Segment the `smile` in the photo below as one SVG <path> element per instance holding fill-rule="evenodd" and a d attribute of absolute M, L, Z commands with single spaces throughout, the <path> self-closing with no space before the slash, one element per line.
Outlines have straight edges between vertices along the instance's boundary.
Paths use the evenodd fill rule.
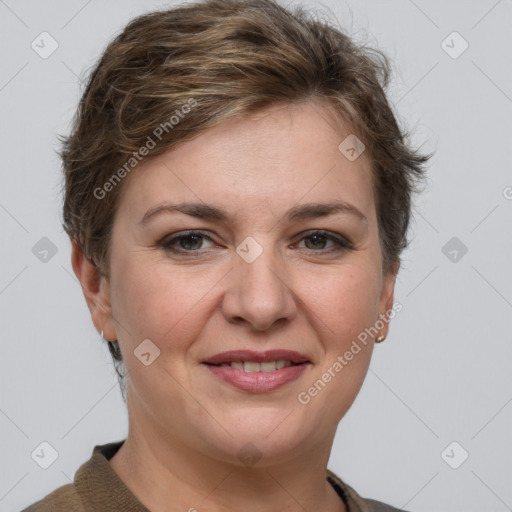
<path fill-rule="evenodd" d="M 217 366 L 234 368 L 236 370 L 242 371 L 250 373 L 255 372 L 273 372 L 294 365 L 303 363 L 294 363 L 289 360 L 280 359 L 280 360 L 269 361 L 267 362 L 245 361 L 234 361 L 230 363 L 223 363 Z"/>
<path fill-rule="evenodd" d="M 211 357 L 202 362 L 202 366 L 206 367 L 213 376 L 221 382 L 239 390 L 254 393 L 263 393 L 276 390 L 296 380 L 312 366 L 312 362 L 303 354 L 294 351 L 284 350 L 272 350 L 264 352 L 246 351 L 245 350 L 224 352 Z"/>

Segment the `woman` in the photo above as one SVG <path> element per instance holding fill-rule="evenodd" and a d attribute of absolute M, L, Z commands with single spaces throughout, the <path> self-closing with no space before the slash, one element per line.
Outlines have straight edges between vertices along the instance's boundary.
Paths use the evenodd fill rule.
<path fill-rule="evenodd" d="M 64 226 L 72 242 L 72 265 L 82 287 L 95 327 L 109 344 L 129 411 L 129 433 L 126 440 L 95 447 L 91 459 L 78 469 L 73 483 L 58 489 L 25 511 L 218 511 L 222 510 L 356 512 L 399 509 L 363 497 L 326 468 L 338 423 L 353 403 L 367 373 L 374 343 L 383 341 L 399 304 L 393 302 L 394 285 L 406 239 L 412 196 L 428 158 L 409 148 L 384 95 L 389 69 L 384 55 L 358 46 L 335 28 L 300 9 L 290 12 L 271 0 L 210 0 L 137 17 L 107 48 L 92 74 L 80 103 L 71 135 L 63 139 L 62 157 L 65 171 Z"/>

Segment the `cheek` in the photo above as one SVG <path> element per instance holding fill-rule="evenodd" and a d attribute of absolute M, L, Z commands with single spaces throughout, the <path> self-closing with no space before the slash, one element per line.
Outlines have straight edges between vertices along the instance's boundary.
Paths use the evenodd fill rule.
<path fill-rule="evenodd" d="M 343 347 L 350 337 L 356 337 L 363 330 L 374 322 L 378 315 L 378 302 L 379 292 L 377 275 L 367 268 L 351 265 L 333 272 L 329 275 L 321 276 L 308 276 L 306 272 L 300 276 L 302 295 L 305 305 L 311 309 L 321 319 L 335 344 Z"/>
<path fill-rule="evenodd" d="M 115 296 L 116 314 L 127 332 L 123 331 L 125 343 L 134 348 L 143 340 L 148 338 L 160 348 L 163 356 L 168 352 L 175 353 L 192 342 L 201 330 L 201 315 L 208 319 L 208 315 L 200 313 L 204 308 L 205 297 L 216 282 L 215 276 L 196 276 L 179 269 L 167 267 L 158 263 L 149 264 L 136 258 L 123 264 Z"/>
<path fill-rule="evenodd" d="M 360 265 L 347 265 L 333 273 L 329 278 L 304 278 L 305 274 L 301 276 L 302 282 L 307 284 L 307 288 L 302 289 L 303 295 L 308 297 L 307 303 L 311 308 L 317 334 L 320 336 L 324 353 L 320 365 L 297 397 L 300 402 L 310 414 L 311 421 L 326 428 L 341 419 L 347 412 L 362 386 L 370 363 L 373 344 L 368 336 L 363 342 L 358 336 L 375 323 L 377 312 L 379 280 L 377 274 L 367 267 Z"/>

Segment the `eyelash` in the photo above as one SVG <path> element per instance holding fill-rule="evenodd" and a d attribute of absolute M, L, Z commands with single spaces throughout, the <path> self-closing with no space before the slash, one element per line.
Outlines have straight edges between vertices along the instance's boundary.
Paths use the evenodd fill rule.
<path fill-rule="evenodd" d="M 319 249 L 321 250 L 305 249 L 311 253 L 324 253 L 342 252 L 353 249 L 352 244 L 347 240 L 343 238 L 335 236 L 327 232 L 320 230 L 313 230 L 302 234 L 300 241 L 318 235 L 334 243 L 337 247 L 329 249 Z M 192 236 L 198 236 L 209 241 L 213 242 L 212 238 L 200 231 L 187 231 L 162 241 L 160 244 L 166 251 L 181 255 L 201 255 L 201 249 L 195 250 L 176 249 L 173 246 L 181 240 L 189 238 Z"/>

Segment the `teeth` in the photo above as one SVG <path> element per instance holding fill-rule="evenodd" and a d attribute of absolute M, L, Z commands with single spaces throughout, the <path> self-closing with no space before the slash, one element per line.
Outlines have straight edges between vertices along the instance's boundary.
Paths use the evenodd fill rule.
<path fill-rule="evenodd" d="M 244 367 L 244 371 L 249 372 L 257 372 L 261 371 L 261 367 L 260 363 L 254 362 L 245 362 L 243 363 Z"/>
<path fill-rule="evenodd" d="M 222 363 L 222 366 L 230 366 L 235 369 L 247 372 L 270 372 L 281 369 L 285 367 L 291 366 L 291 361 L 287 360 L 278 360 L 276 361 L 271 361 L 259 363 L 259 362 L 244 361 L 244 362 L 239 361 L 228 363 Z"/>
<path fill-rule="evenodd" d="M 261 371 L 266 372 L 276 371 L 276 361 L 271 361 L 269 362 L 264 362 L 260 363 L 261 369 Z"/>

